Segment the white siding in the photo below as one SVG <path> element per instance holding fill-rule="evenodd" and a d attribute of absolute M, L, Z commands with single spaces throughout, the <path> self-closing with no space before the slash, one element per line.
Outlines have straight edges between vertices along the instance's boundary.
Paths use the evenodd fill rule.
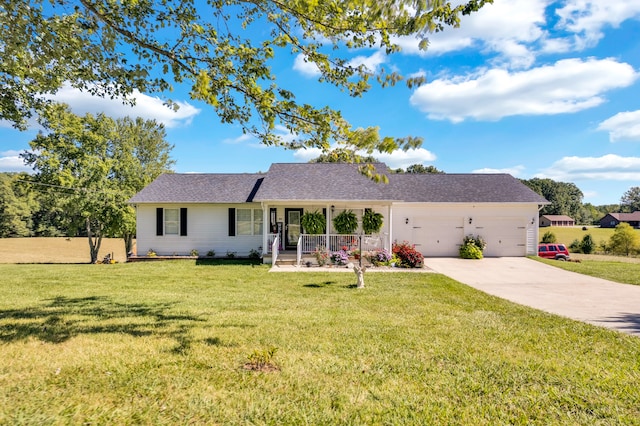
<path fill-rule="evenodd" d="M 138 255 L 146 255 L 149 249 L 153 249 L 159 255 L 188 255 L 193 249 L 198 250 L 200 255 L 206 255 L 208 251 L 215 250 L 216 256 L 225 257 L 228 250 L 234 252 L 239 256 L 247 256 L 251 249 L 261 251 L 262 241 L 262 235 L 248 236 L 228 236 L 228 208 L 262 208 L 258 202 L 250 204 L 225 205 L 197 204 L 175 205 L 137 205 L 137 233 L 136 246 Z M 156 236 L 156 211 L 157 207 L 170 208 L 187 208 L 187 236 L 171 235 Z"/>
<path fill-rule="evenodd" d="M 487 241 L 486 256 L 524 256 L 528 254 L 535 254 L 538 237 L 537 221 L 538 215 L 538 206 L 534 204 L 506 204 L 428 203 L 395 203 L 393 207 L 393 241 L 407 241 L 416 245 L 417 249 L 427 257 L 450 256 L 457 257 L 459 248 L 465 235 L 480 235 Z"/>

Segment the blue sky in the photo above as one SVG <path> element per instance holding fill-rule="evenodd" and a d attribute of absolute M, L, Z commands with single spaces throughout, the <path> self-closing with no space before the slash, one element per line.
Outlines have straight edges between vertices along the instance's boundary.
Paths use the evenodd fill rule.
<path fill-rule="evenodd" d="M 625 190 L 640 185 L 640 0 L 496 0 L 476 14 L 462 19 L 461 27 L 432 35 L 428 51 L 420 51 L 415 38 L 398 39 L 404 52 L 390 56 L 371 48 L 350 52 L 354 62 L 364 62 L 372 69 L 383 66 L 406 75 L 425 74 L 428 83 L 412 91 L 402 85 L 384 89 L 375 87 L 361 98 L 351 98 L 333 87 L 318 83 L 318 71 L 296 55 L 280 55 L 271 67 L 282 85 L 295 92 L 298 100 L 341 110 L 344 117 L 356 127 L 379 126 L 381 135 L 424 137 L 422 149 L 376 156 L 392 167 L 404 167 L 418 162 L 451 173 L 477 173 L 504 172 L 523 179 L 537 177 L 575 183 L 584 193 L 584 201 L 597 205 L 618 203 Z M 188 99 L 187 88 L 177 87 L 170 97 L 182 105 L 178 113 L 165 108 L 159 98 L 138 94 L 136 108 L 126 107 L 116 101 L 93 98 L 69 88 L 62 89 L 55 98 L 69 104 L 77 114 L 104 112 L 117 118 L 125 114 L 156 119 L 166 125 L 177 172 L 265 172 L 272 162 L 306 162 L 320 153 L 314 150 L 292 151 L 260 145 L 259 141 L 243 135 L 239 126 L 221 124 L 212 107 Z M 37 131 L 36 127 L 21 133 L 0 122 L 0 171 L 26 171 L 17 154 L 26 149 Z"/>

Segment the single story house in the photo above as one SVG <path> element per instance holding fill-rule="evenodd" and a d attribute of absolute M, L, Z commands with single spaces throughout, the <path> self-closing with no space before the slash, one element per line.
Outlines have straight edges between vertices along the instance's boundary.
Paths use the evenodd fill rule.
<path fill-rule="evenodd" d="M 308 253 L 319 247 L 335 250 L 344 245 L 351 246 L 360 237 L 363 250 L 382 248 L 390 249 L 394 241 L 408 241 L 426 256 L 457 256 L 464 237 L 469 234 L 480 235 L 487 241 L 485 256 L 521 256 L 537 254 L 539 208 L 549 202 L 509 174 L 391 174 L 383 163 L 375 164 L 376 169 L 387 176 L 389 183 L 377 183 L 361 173 L 358 165 L 339 163 L 275 163 L 266 173 L 244 174 L 163 174 L 129 200 L 137 211 L 137 254 L 144 255 L 152 248 L 158 255 L 187 254 L 196 249 L 202 256 L 211 250 L 223 258 L 228 252 L 244 257 L 257 250 L 270 263 L 273 254 L 286 250 Z M 378 235 L 362 236 L 359 231 L 349 236 L 337 235 L 332 226 L 332 218 L 344 210 L 352 210 L 360 220 L 367 208 L 383 215 L 383 225 Z M 322 212 L 326 219 L 326 235 L 317 236 L 307 235 L 301 225 L 301 217 L 306 211 Z"/>
<path fill-rule="evenodd" d="M 600 226 L 603 228 L 615 228 L 618 224 L 623 223 L 628 223 L 631 227 L 636 228 L 640 228 L 640 211 L 636 211 L 632 213 L 610 213 L 603 217 L 600 221 Z"/>
<path fill-rule="evenodd" d="M 559 226 L 575 226 L 575 220 L 567 215 L 542 215 L 540 218 L 540 227 Z"/>

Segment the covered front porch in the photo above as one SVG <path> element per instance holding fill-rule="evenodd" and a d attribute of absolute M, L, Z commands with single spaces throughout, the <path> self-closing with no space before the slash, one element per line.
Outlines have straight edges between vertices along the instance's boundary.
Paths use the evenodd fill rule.
<path fill-rule="evenodd" d="M 279 254 L 285 252 L 289 258 L 294 252 L 296 256 L 296 263 L 300 264 L 304 255 L 310 255 L 318 251 L 331 253 L 343 250 L 351 253 L 358 252 L 364 252 L 391 248 L 392 237 L 390 224 L 392 217 L 391 205 L 379 203 L 346 203 L 330 203 L 322 205 L 316 203 L 276 204 L 263 203 L 264 224 L 263 245 L 263 258 L 265 263 L 276 264 Z M 334 224 L 334 218 L 344 211 L 352 211 L 357 220 L 357 227 L 352 233 L 338 233 Z M 303 227 L 303 217 L 306 212 L 320 213 L 324 218 L 324 232 L 311 234 Z M 379 213 L 382 217 L 382 225 L 379 232 L 365 234 L 363 227 L 363 217 L 370 212 Z"/>

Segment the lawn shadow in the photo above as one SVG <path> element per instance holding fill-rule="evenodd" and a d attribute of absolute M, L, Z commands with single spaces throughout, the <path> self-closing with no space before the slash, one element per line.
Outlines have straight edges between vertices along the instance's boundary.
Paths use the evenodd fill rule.
<path fill-rule="evenodd" d="M 624 313 L 613 317 L 608 317 L 600 322 L 607 323 L 613 325 L 615 329 L 631 334 L 640 335 L 640 314 L 636 313 Z"/>
<path fill-rule="evenodd" d="M 238 265 L 249 266 L 254 267 L 258 265 L 264 265 L 261 259 L 234 258 L 200 258 L 196 260 L 196 265 L 201 266 L 219 266 Z"/>
<path fill-rule="evenodd" d="M 334 281 L 326 281 L 322 283 L 312 283 L 303 285 L 303 287 L 310 288 L 325 288 L 331 285 L 337 283 Z"/>
<path fill-rule="evenodd" d="M 49 343 L 62 343 L 74 337 L 85 334 L 119 333 L 137 337 L 152 335 L 172 338 L 178 343 L 174 352 L 184 352 L 190 345 L 189 331 L 196 323 L 204 320 L 191 315 L 176 314 L 172 312 L 174 303 L 122 303 L 116 302 L 105 296 L 90 296 L 81 298 L 56 297 L 44 300 L 42 305 L 16 309 L 0 310 L 0 342 L 8 343 L 33 338 Z"/>

